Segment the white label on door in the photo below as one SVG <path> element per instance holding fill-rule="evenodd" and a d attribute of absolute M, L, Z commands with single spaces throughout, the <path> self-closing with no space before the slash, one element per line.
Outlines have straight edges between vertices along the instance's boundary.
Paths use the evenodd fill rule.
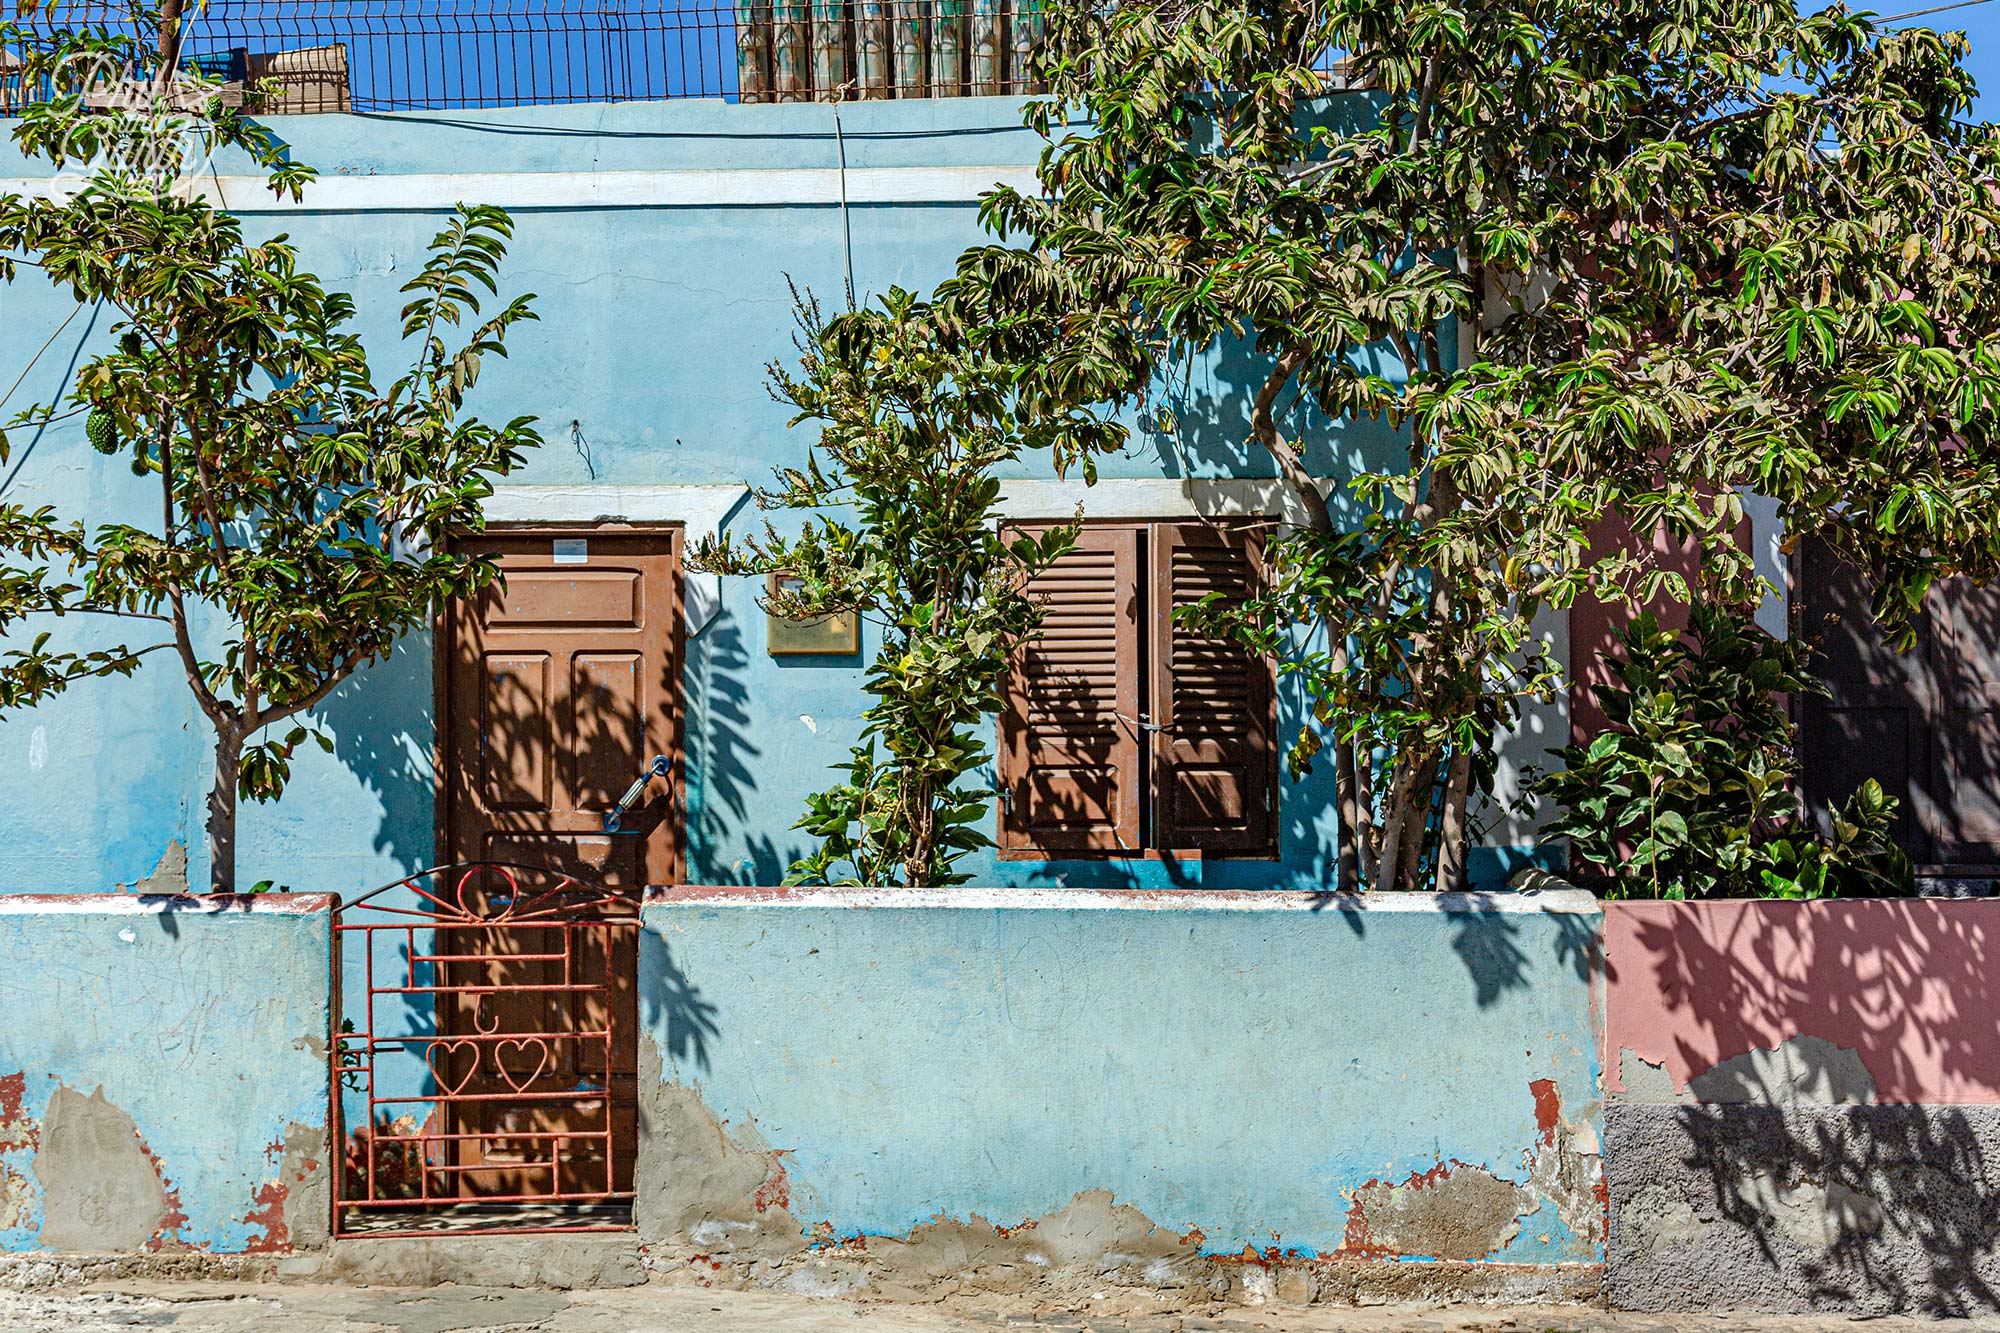
<path fill-rule="evenodd" d="M 587 564 L 589 557 L 589 545 L 587 539 L 557 539 L 553 541 L 553 563 L 560 565 L 572 565 Z"/>

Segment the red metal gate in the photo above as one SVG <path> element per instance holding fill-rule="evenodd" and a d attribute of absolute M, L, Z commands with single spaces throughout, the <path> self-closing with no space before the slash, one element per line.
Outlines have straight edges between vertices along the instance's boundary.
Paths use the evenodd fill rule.
<path fill-rule="evenodd" d="M 336 1185 L 335 1234 L 418 1235 L 457 1230 L 500 1231 L 596 1230 L 629 1227 L 636 1134 L 636 982 L 637 898 L 532 867 L 480 862 L 425 870 L 341 906 L 335 919 L 332 1111 L 345 1158 Z"/>

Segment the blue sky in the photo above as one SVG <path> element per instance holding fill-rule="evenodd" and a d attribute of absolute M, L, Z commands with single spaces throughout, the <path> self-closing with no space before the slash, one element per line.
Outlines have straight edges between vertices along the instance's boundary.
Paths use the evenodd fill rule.
<path fill-rule="evenodd" d="M 1969 37 L 1970 49 L 1967 63 L 1979 85 L 1980 95 L 1975 111 L 1978 119 L 1989 121 L 2000 119 L 2000 0 L 1986 0 L 1982 3 L 1899 22 L 1893 26 L 1925 25 L 1941 30 L 1964 30 Z M 1856 8 L 1871 7 L 1884 17 L 1930 8 L 1950 0 L 1872 0 L 1849 0 Z"/>

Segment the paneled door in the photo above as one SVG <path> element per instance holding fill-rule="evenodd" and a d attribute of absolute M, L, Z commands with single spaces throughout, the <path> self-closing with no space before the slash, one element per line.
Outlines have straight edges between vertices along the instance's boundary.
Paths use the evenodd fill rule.
<path fill-rule="evenodd" d="M 505 583 L 453 608 L 444 638 L 443 852 L 447 861 L 513 863 L 565 874 L 612 891 L 611 901 L 578 908 L 578 917 L 634 916 L 644 887 L 681 878 L 681 653 L 678 531 L 589 530 L 485 533 L 461 545 L 496 558 Z M 636 929 L 581 928 L 576 922 L 538 917 L 536 921 L 457 930 L 439 939 L 439 1029 L 463 1037 L 436 1076 L 469 1096 L 454 1101 L 452 1170 L 458 1197 L 580 1198 L 630 1191 L 636 1127 Z M 651 783 L 612 833 L 605 817 L 657 755 L 670 758 L 672 774 Z M 487 910 L 512 888 L 504 873 L 484 872 L 472 895 Z"/>

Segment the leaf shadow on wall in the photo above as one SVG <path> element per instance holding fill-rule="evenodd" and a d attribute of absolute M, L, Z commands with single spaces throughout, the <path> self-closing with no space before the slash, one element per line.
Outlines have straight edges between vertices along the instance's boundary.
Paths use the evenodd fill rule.
<path fill-rule="evenodd" d="M 671 945 L 664 934 L 650 930 L 641 937 L 639 953 L 639 986 L 645 1031 L 666 1036 L 663 1055 L 681 1065 L 706 1071 L 710 1066 L 710 1045 L 720 1034 L 718 1006 L 704 998 L 698 986 L 692 983 L 673 957 Z"/>
<path fill-rule="evenodd" d="M 2000 904 L 1872 901 L 1774 905 L 1738 903 L 1646 915 L 1632 937 L 1673 1023 L 1674 1061 L 1694 1102 L 1675 1112 L 1696 1218 L 1725 1224 L 1714 1242 L 1754 1254 L 1742 1302 L 1763 1304 L 1775 1291 L 1803 1304 L 1959 1316 L 2000 1309 L 2000 1163 L 2000 1117 L 1967 1109 L 2000 1100 L 2000 985 L 1994 981 Z M 1702 1246 L 1688 1246 L 1688 1262 L 1702 1263 Z M 1648 1262 L 1671 1265 L 1673 1251 L 1662 1251 Z"/>
<path fill-rule="evenodd" d="M 336 758 L 381 805 L 381 815 L 372 839 L 372 848 L 393 861 L 405 873 L 432 864 L 438 847 L 433 823 L 436 804 L 436 775 L 434 766 L 433 657 L 429 636 L 406 636 L 385 659 L 355 673 L 322 702 L 314 714 L 334 740 Z M 347 892 L 373 889 L 373 884 L 344 885 Z"/>
<path fill-rule="evenodd" d="M 758 761 L 763 751 L 753 742 L 748 680 L 752 665 L 741 619 L 726 606 L 688 647 L 689 667 L 685 675 L 690 723 L 687 743 L 690 780 L 699 786 L 698 811 L 690 810 L 689 881 L 722 885 L 779 885 L 791 863 L 805 852 L 803 846 L 781 847 L 774 833 L 752 830 L 753 821 L 790 824 L 798 812 L 771 809 L 769 801 L 752 805 L 758 789 Z M 725 861 L 722 848 L 739 848 L 743 854 Z"/>
<path fill-rule="evenodd" d="M 1616 978 L 1599 940 L 1599 918 L 1595 913 L 1555 911 L 1519 913 L 1501 911 L 1496 896 L 1476 892 L 1463 896 L 1465 906 L 1451 910 L 1451 949 L 1463 965 L 1479 1008 L 1491 1008 L 1513 992 L 1528 993 L 1550 985 L 1550 966 L 1587 985 Z M 1357 939 L 1366 936 L 1367 926 L 1366 898 L 1350 894 L 1323 893 L 1314 895 L 1314 911 L 1335 911 Z M 1547 960 L 1538 963 L 1523 945 L 1524 921 L 1549 924 L 1553 931 Z"/>

